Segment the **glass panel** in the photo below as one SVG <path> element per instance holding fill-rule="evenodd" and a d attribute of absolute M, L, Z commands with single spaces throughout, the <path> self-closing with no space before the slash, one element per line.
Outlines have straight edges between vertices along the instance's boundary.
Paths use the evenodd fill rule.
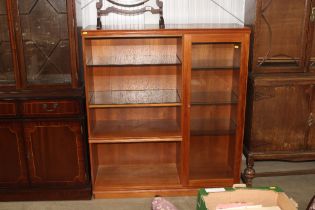
<path fill-rule="evenodd" d="M 219 178 L 233 178 L 233 163 L 235 140 L 236 126 L 236 116 L 239 91 L 240 55 L 241 47 L 240 43 L 197 43 L 192 45 L 191 93 L 190 150 L 190 179 L 195 180 Z"/>
<path fill-rule="evenodd" d="M 12 52 L 10 44 L 10 38 L 8 28 L 8 23 L 6 7 L 6 0 L 0 0 L 0 85 L 3 84 L 15 84 L 14 73 L 12 56 Z"/>
<path fill-rule="evenodd" d="M 25 62 L 27 74 L 27 80 L 29 84 L 64 84 L 71 83 L 71 74 L 70 51 L 67 22 L 66 0 L 19 0 L 19 6 L 21 21 L 24 50 Z"/>
<path fill-rule="evenodd" d="M 258 11 L 261 15 L 259 18 L 260 22 L 257 29 L 256 64 L 257 66 L 266 67 L 297 67 L 301 65 L 301 56 L 303 39 L 302 35 L 304 30 L 305 8 L 305 0 L 296 1 L 278 0 L 262 0 L 260 11 Z"/>

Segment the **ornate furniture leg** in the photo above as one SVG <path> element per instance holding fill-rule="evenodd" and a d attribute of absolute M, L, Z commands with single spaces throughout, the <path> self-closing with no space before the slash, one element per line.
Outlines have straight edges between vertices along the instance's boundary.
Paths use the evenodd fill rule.
<path fill-rule="evenodd" d="M 244 174 L 245 180 L 244 180 L 247 186 L 251 187 L 252 185 L 252 181 L 255 176 L 255 171 L 253 167 L 254 167 L 254 158 L 252 156 L 248 155 L 247 159 L 246 157 L 246 162 L 247 166 L 244 171 Z"/>

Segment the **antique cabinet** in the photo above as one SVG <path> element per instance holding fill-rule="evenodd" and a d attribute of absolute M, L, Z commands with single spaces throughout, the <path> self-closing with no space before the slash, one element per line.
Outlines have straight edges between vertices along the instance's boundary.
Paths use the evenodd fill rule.
<path fill-rule="evenodd" d="M 45 200 L 68 199 L 90 199 L 89 175 L 87 169 L 87 152 L 84 110 L 84 94 L 78 73 L 77 45 L 74 6 L 74 1 L 70 0 L 46 1 L 0 0 L 0 137 L 0 200 Z"/>
<path fill-rule="evenodd" d="M 86 106 L 88 119 L 91 171 L 94 198 L 114 197 L 195 194 L 197 189 L 203 186 L 229 186 L 240 181 L 240 167 L 244 124 L 247 75 L 247 63 L 249 51 L 249 28 L 235 25 L 172 25 L 162 30 L 157 26 L 146 26 L 142 28 L 123 28 L 119 26 L 98 30 L 90 26 L 82 31 L 83 41 L 83 57 L 85 68 Z"/>
<path fill-rule="evenodd" d="M 251 46 L 250 69 L 250 75 L 248 89 L 246 123 L 246 131 L 244 143 L 244 153 L 247 159 L 247 166 L 244 172 L 243 177 L 248 185 L 252 185 L 252 179 L 256 176 L 295 174 L 314 172 L 313 170 L 255 173 L 254 166 L 254 160 L 290 160 L 294 161 L 315 160 L 314 140 L 312 135 L 313 127 L 313 87 L 315 83 L 315 75 L 313 71 L 314 49 L 313 45 L 315 12 L 313 1 L 307 0 L 278 1 L 272 0 L 246 0 L 245 22 L 253 29 Z"/>

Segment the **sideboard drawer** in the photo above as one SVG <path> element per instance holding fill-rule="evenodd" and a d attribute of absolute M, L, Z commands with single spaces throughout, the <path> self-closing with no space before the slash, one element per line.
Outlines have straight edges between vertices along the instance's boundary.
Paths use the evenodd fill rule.
<path fill-rule="evenodd" d="M 9 101 L 0 101 L 0 116 L 15 116 L 17 113 L 16 103 L 12 101 L 13 102 Z"/>
<path fill-rule="evenodd" d="M 71 115 L 80 114 L 80 104 L 78 101 L 72 100 L 58 100 L 50 101 L 40 100 L 42 101 L 36 100 L 32 100 L 34 101 L 27 101 L 23 103 L 23 115 L 30 116 L 50 116 L 55 115 L 53 116 L 64 115 Z"/>

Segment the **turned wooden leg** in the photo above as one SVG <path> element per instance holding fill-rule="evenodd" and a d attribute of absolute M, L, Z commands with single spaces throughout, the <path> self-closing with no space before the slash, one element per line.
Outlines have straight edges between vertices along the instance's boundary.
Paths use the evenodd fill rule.
<path fill-rule="evenodd" d="M 245 180 L 244 180 L 247 186 L 251 187 L 252 185 L 252 181 L 255 176 L 255 171 L 253 167 L 254 167 L 254 158 L 250 156 L 249 155 L 246 159 L 246 162 L 247 166 L 244 171 Z"/>

